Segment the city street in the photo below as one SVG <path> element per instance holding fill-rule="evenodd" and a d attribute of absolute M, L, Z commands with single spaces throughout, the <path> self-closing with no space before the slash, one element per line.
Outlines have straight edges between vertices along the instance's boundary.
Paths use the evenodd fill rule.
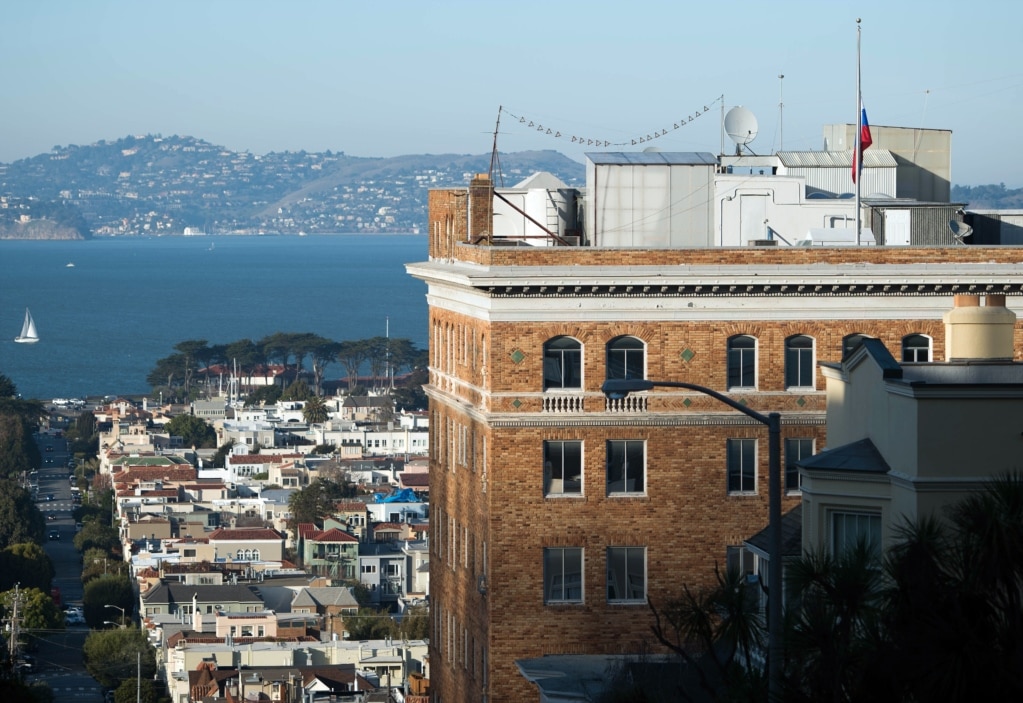
<path fill-rule="evenodd" d="M 69 478 L 67 439 L 40 434 L 37 440 L 43 463 L 33 482 L 37 484 L 36 499 L 39 508 L 46 518 L 48 539 L 42 544 L 53 563 L 55 571 L 54 585 L 60 588 L 63 608 L 71 604 L 80 605 L 82 601 L 81 567 L 80 556 L 73 544 L 75 528 Z M 83 703 L 100 703 L 104 700 L 103 691 L 96 681 L 86 673 L 82 659 L 82 647 L 89 630 L 83 625 L 74 625 L 61 632 L 31 633 L 29 654 L 35 658 L 35 670 L 25 680 L 43 680 L 53 688 L 56 700 Z"/>

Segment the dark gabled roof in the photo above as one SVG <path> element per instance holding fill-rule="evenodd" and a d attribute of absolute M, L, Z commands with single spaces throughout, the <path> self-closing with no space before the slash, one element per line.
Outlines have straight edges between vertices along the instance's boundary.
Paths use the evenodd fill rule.
<path fill-rule="evenodd" d="M 801 537 L 801 520 L 802 505 L 798 505 L 787 513 L 782 516 L 782 550 L 783 558 L 798 557 L 802 554 Z M 765 555 L 769 555 L 769 532 L 771 528 L 767 527 L 746 540 L 746 544 Z"/>
<path fill-rule="evenodd" d="M 206 603 L 250 603 L 262 605 L 262 600 L 249 586 L 228 584 L 218 585 L 191 585 L 176 583 L 162 583 L 141 597 L 146 604 L 171 603 L 190 604 L 194 594 L 199 602 Z"/>
<path fill-rule="evenodd" d="M 797 466 L 807 470 L 850 471 L 883 474 L 890 472 L 890 468 L 886 461 L 874 444 L 868 437 L 833 449 L 829 449 L 796 462 Z"/>

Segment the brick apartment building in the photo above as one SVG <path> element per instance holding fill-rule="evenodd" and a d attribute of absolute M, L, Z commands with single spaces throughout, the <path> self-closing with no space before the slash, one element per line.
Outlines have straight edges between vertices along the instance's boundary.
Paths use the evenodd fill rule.
<path fill-rule="evenodd" d="M 1023 291 L 1023 251 L 1009 247 L 949 246 L 611 248 L 584 239 L 580 246 L 503 246 L 494 237 L 494 194 L 484 175 L 464 189 L 430 191 L 430 261 L 408 265 L 410 274 L 427 282 L 430 313 L 430 470 L 431 690 L 434 702 L 457 703 L 537 700 L 537 692 L 516 663 L 545 655 L 654 652 L 647 601 L 663 604 L 685 585 L 706 586 L 729 558 L 742 559 L 741 544 L 767 524 L 767 438 L 764 426 L 697 392 L 660 388 L 619 400 L 606 399 L 599 388 L 606 379 L 625 375 L 706 385 L 762 412 L 781 412 L 784 464 L 824 449 L 825 400 L 819 362 L 837 362 L 865 336 L 879 338 L 899 360 L 943 358 L 942 316 L 955 292 L 980 291 L 1014 294 Z M 799 505 L 798 473 L 786 469 L 783 511 Z"/>

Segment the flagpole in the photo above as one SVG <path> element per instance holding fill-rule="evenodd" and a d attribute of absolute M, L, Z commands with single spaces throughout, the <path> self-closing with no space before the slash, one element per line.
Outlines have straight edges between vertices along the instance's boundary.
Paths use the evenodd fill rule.
<path fill-rule="evenodd" d="M 861 144 L 862 122 L 861 71 L 861 62 L 860 58 L 861 50 L 861 39 L 860 18 L 857 18 L 857 54 L 856 77 L 856 122 L 853 158 L 853 179 L 855 183 L 855 222 L 856 242 L 859 246 L 861 234 L 861 196 L 860 183 L 862 179 L 858 177 L 862 170 L 862 157 Z"/>

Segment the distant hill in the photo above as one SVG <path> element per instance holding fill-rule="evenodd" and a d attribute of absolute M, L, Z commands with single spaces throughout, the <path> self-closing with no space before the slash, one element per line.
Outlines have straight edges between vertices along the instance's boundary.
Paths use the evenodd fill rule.
<path fill-rule="evenodd" d="M 996 185 L 966 186 L 953 186 L 951 190 L 951 201 L 967 203 L 967 208 L 974 210 L 999 209 L 1023 209 L 1023 189 L 1010 190 L 1006 188 L 1004 184 Z"/>
<path fill-rule="evenodd" d="M 425 231 L 428 190 L 434 188 L 466 186 L 473 174 L 489 172 L 491 155 L 413 155 L 385 158 L 352 157 L 343 153 L 277 152 L 262 155 L 232 151 L 191 137 L 148 135 L 80 146 L 56 147 L 54 151 L 0 166 L 0 238 L 65 238 L 95 235 L 118 236 L 196 233 L 322 233 L 329 232 L 412 233 Z M 537 171 L 550 171 L 569 185 L 583 185 L 585 166 L 553 150 L 499 154 L 503 184 L 512 185 Z"/>

